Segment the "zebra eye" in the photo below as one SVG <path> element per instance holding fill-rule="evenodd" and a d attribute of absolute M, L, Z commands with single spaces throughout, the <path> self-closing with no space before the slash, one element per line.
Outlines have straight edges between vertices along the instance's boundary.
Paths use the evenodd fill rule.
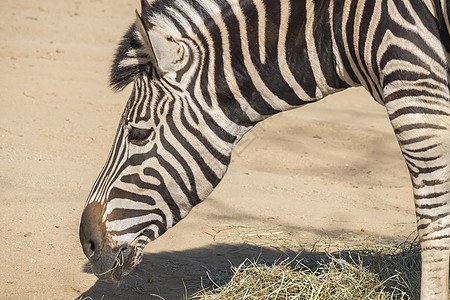
<path fill-rule="evenodd" d="M 133 144 L 136 145 L 141 146 L 145 145 L 148 141 L 149 136 L 150 136 L 153 131 L 153 129 L 144 129 L 133 127 L 131 126 L 128 133 L 128 141 Z"/>

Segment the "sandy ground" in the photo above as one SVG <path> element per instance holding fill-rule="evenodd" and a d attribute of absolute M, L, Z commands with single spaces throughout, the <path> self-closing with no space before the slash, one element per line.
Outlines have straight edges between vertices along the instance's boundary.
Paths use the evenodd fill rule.
<path fill-rule="evenodd" d="M 242 141 L 236 150 L 228 173 L 217 189 L 182 222 L 159 239 L 147 246 L 144 261 L 134 275 L 121 285 L 98 281 L 88 270 L 78 239 L 78 225 L 85 199 L 107 156 L 118 121 L 129 92 L 114 94 L 107 85 L 109 68 L 116 45 L 134 17 L 134 9 L 140 5 L 138 0 L 34 1 L 1 0 L 0 5 L 0 204 L 0 243 L 3 253 L 0 269 L 0 299 L 91 299 L 149 298 L 149 294 L 158 294 L 168 299 L 180 299 L 185 293 L 184 284 L 189 292 L 197 290 L 209 271 L 216 275 L 229 269 L 230 263 L 239 264 L 246 257 L 262 256 L 270 261 L 283 253 L 292 254 L 317 240 L 330 247 L 401 240 L 415 234 L 415 222 L 412 196 L 408 175 L 383 107 L 376 104 L 363 89 L 352 89 L 327 98 L 320 103 L 278 115 L 258 125 Z"/>

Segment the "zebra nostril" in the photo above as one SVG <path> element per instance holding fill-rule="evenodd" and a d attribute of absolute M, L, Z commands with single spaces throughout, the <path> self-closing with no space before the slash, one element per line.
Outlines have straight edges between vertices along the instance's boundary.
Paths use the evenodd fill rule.
<path fill-rule="evenodd" d="M 90 240 L 88 241 L 82 245 L 84 253 L 85 253 L 86 257 L 90 259 L 91 258 L 95 255 L 95 252 L 97 248 L 97 244 L 92 240 Z"/>
<path fill-rule="evenodd" d="M 95 248 L 96 250 L 95 243 L 92 241 L 87 242 L 89 243 L 89 249 L 92 253 L 93 255 L 95 252 Z"/>

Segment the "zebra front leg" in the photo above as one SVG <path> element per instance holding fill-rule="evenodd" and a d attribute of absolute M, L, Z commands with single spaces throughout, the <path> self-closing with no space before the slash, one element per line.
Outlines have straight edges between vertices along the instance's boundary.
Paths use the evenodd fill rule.
<path fill-rule="evenodd" d="M 418 233 L 422 251 L 421 299 L 448 299 L 448 292 L 450 241 L 450 115 L 449 100 L 444 97 L 431 98 L 422 86 L 424 94 L 419 98 L 420 89 L 408 89 L 414 91 L 414 96 L 405 96 L 406 91 L 396 92 L 385 97 L 386 106 L 403 155 L 409 170 L 413 187 L 415 203 Z M 434 95 L 440 94 L 434 90 Z"/>

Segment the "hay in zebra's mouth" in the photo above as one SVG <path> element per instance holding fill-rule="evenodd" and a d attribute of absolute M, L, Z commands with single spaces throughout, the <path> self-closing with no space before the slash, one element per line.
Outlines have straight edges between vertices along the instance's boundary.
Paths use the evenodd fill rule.
<path fill-rule="evenodd" d="M 127 246 L 123 248 L 117 252 L 117 250 L 114 252 L 118 254 L 113 258 L 113 256 L 109 256 L 109 263 L 107 264 L 103 263 L 103 269 L 99 269 L 100 265 L 99 261 L 95 262 L 90 262 L 95 271 L 95 265 L 97 265 L 97 272 L 92 272 L 101 280 L 107 280 L 111 279 L 115 282 L 120 282 L 125 279 L 128 275 L 134 271 L 136 266 L 141 262 L 143 257 L 142 252 L 136 250 L 136 248 Z M 105 271 L 102 271 L 107 268 L 109 268 Z"/>
<path fill-rule="evenodd" d="M 118 281 L 122 278 L 122 270 L 121 270 L 124 265 L 125 261 L 125 259 L 124 252 L 128 249 L 121 249 L 115 259 L 114 263 L 112 267 L 112 268 L 104 272 L 100 273 L 94 273 L 98 278 L 103 280 L 107 280 L 112 278 L 113 280 Z"/>

